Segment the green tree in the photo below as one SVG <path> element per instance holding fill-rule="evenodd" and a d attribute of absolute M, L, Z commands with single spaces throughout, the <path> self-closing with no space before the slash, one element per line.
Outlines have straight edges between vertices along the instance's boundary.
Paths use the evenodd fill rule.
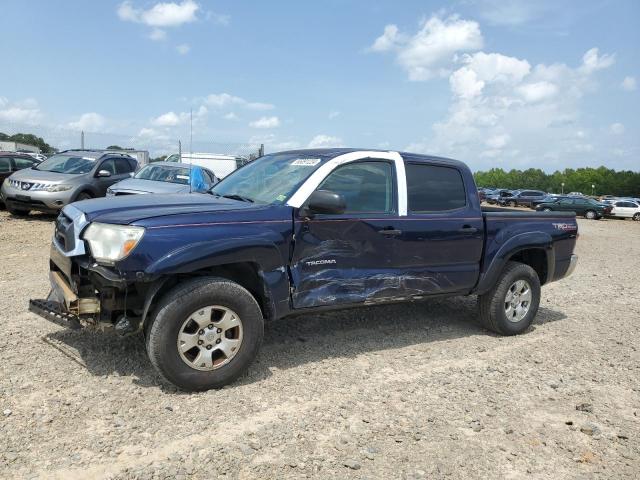
<path fill-rule="evenodd" d="M 0 140 L 17 142 L 38 147 L 43 154 L 50 154 L 55 153 L 56 150 L 48 144 L 42 138 L 32 134 L 17 133 L 13 135 L 8 135 L 0 132 Z"/>
<path fill-rule="evenodd" d="M 123 148 L 117 145 L 111 145 L 106 148 L 108 150 L 123 150 Z"/>

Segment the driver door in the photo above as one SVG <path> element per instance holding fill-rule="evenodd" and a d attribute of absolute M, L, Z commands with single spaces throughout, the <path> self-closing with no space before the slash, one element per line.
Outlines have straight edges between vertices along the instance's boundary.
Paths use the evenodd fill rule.
<path fill-rule="evenodd" d="M 339 166 L 319 185 L 318 190 L 328 190 L 344 196 L 346 206 L 343 214 L 316 214 L 310 217 L 299 217 L 295 219 L 295 238 L 291 266 L 293 308 L 297 309 L 341 304 L 360 303 L 372 299 L 389 297 L 390 292 L 397 292 L 397 280 L 393 267 L 394 235 L 398 232 L 397 195 L 395 167 L 392 161 L 368 159 Z M 304 211 L 304 206 L 296 214 Z"/>

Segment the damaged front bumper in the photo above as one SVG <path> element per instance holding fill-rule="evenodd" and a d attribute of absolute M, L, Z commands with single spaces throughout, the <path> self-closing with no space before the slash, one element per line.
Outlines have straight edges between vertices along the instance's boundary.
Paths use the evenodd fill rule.
<path fill-rule="evenodd" d="M 29 311 L 35 313 L 43 318 L 59 325 L 65 326 L 74 329 L 79 329 L 85 326 L 95 326 L 100 313 L 100 300 L 96 297 L 88 297 L 82 298 L 77 296 L 74 292 L 72 288 L 61 273 L 57 271 L 49 271 L 49 277 L 51 285 L 51 289 L 47 299 L 31 299 L 29 302 Z"/>

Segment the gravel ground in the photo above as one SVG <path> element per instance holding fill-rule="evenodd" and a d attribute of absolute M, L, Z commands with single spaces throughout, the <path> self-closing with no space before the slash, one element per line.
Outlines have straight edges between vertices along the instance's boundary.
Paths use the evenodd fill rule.
<path fill-rule="evenodd" d="M 66 330 L 27 312 L 27 299 L 47 295 L 48 248 L 53 218 L 38 214 L 25 219 L 11 219 L 5 211 L 0 212 L 0 274 L 0 478 L 461 478 L 638 478 L 640 474 L 640 357 L 638 343 L 640 324 L 640 224 L 629 221 L 580 221 L 579 265 L 572 278 L 546 286 L 536 324 L 523 336 L 504 338 L 487 333 L 475 324 L 475 298 L 463 298 L 353 310 L 280 321 L 267 325 L 262 353 L 247 375 L 231 387 L 199 394 L 185 394 L 161 383 L 147 359 L 140 337 L 121 339 L 107 334 Z"/>

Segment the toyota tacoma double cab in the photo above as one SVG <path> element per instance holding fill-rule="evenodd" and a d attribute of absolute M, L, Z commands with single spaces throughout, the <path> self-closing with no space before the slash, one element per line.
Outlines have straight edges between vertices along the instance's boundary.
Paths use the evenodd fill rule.
<path fill-rule="evenodd" d="M 202 194 L 124 196 L 82 201 L 66 206 L 57 219 L 50 254 L 50 293 L 46 299 L 30 300 L 30 310 L 47 319 L 73 328 L 96 327 L 125 335 L 143 333 L 150 362 L 166 380 L 187 391 L 222 387 L 238 378 L 257 356 L 265 322 L 283 317 L 327 310 L 392 302 L 411 302 L 432 297 L 477 295 L 479 318 L 486 328 L 507 336 L 524 332 L 530 326 L 538 310 L 542 285 L 570 276 L 578 259 L 573 253 L 578 233 L 574 212 L 513 212 L 482 210 L 471 171 L 465 164 L 452 160 L 408 153 L 346 149 L 315 149 L 269 154 L 245 165 Z"/>

